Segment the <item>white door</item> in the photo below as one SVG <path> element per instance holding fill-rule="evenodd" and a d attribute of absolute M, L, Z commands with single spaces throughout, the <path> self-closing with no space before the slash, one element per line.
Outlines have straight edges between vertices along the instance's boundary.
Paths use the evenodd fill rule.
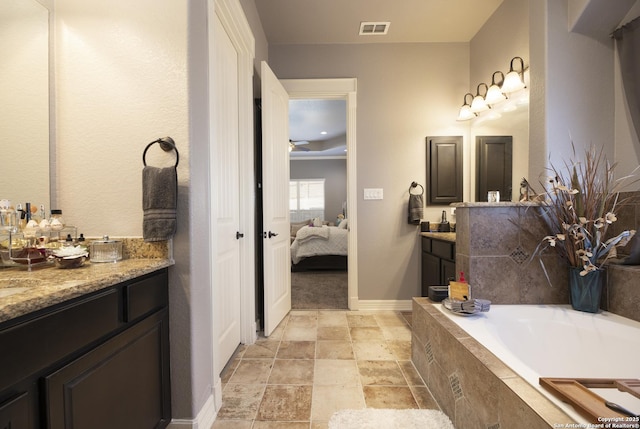
<path fill-rule="evenodd" d="M 215 45 L 213 59 L 210 63 L 211 82 L 210 95 L 212 138 L 210 149 L 211 167 L 212 212 L 213 280 L 213 314 L 215 350 L 219 350 L 219 355 L 214 358 L 219 373 L 241 342 L 240 257 L 239 216 L 240 212 L 239 193 L 239 104 L 238 81 L 238 54 L 216 13 L 214 24 L 214 37 Z"/>
<path fill-rule="evenodd" d="M 289 163 L 288 110 L 289 98 L 286 91 L 266 63 L 261 62 L 262 93 L 262 110 L 263 204 L 264 282 L 265 320 L 264 335 L 269 336 L 291 309 L 290 246 L 289 199 Z"/>

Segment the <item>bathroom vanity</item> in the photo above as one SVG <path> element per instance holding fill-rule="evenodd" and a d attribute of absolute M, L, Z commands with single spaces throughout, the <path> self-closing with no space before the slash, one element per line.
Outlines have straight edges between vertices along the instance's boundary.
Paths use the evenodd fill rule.
<path fill-rule="evenodd" d="M 5 291 L 5 297 L 0 298 L 0 427 L 27 429 L 45 427 L 52 429 L 75 428 L 164 428 L 171 421 L 170 390 L 168 295 L 168 260 L 134 260 L 106 264 L 90 264 L 74 270 L 48 268 L 31 271 L 0 270 L 0 292 Z"/>
<path fill-rule="evenodd" d="M 456 268 L 455 264 L 456 250 L 456 233 L 423 232 L 421 235 L 421 265 L 422 277 L 421 284 L 422 296 L 428 296 L 428 287 L 436 285 L 448 285 L 450 279 L 456 280 Z"/>

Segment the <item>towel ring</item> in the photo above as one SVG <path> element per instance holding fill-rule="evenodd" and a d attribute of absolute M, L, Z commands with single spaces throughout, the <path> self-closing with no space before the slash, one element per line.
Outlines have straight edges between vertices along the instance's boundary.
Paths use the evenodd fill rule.
<path fill-rule="evenodd" d="M 174 168 L 177 168 L 179 161 L 179 153 L 177 149 L 176 145 L 174 141 L 171 137 L 167 136 L 167 137 L 160 138 L 152 142 L 147 145 L 143 152 L 143 163 L 145 167 L 147 166 L 146 161 L 146 155 L 147 151 L 153 144 L 158 143 L 163 150 L 167 152 L 171 150 L 174 150 L 176 154 L 176 162 Z"/>
<path fill-rule="evenodd" d="M 409 194 L 414 195 L 421 195 L 424 193 L 424 189 L 423 186 L 418 183 L 414 181 L 415 182 L 412 182 L 410 187 L 409 190 Z M 411 194 L 411 190 L 419 186 L 421 189 L 421 190 L 420 194 Z"/>

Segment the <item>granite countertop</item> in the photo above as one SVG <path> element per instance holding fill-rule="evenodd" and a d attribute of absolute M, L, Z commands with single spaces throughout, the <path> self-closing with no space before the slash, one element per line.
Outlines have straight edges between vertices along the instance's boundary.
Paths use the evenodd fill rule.
<path fill-rule="evenodd" d="M 92 292 L 174 265 L 171 259 L 126 259 L 113 263 L 95 263 L 87 262 L 81 267 L 73 269 L 61 269 L 54 266 L 35 267 L 30 272 L 23 268 L 8 268 L 0 269 L 0 323 L 61 302 Z M 3 297 L 2 293 L 13 288 L 20 288 L 19 292 Z"/>
<path fill-rule="evenodd" d="M 431 238 L 455 243 L 456 241 L 456 233 L 454 232 L 422 232 L 419 234 L 423 237 Z"/>

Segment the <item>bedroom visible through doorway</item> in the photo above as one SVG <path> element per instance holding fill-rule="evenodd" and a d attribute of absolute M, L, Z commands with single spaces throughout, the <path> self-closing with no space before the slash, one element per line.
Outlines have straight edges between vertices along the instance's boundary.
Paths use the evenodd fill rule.
<path fill-rule="evenodd" d="M 291 253 L 292 263 L 291 275 L 292 309 L 348 309 L 348 277 L 347 268 L 348 246 L 347 167 L 347 102 L 343 99 L 290 99 L 289 104 Z"/>

